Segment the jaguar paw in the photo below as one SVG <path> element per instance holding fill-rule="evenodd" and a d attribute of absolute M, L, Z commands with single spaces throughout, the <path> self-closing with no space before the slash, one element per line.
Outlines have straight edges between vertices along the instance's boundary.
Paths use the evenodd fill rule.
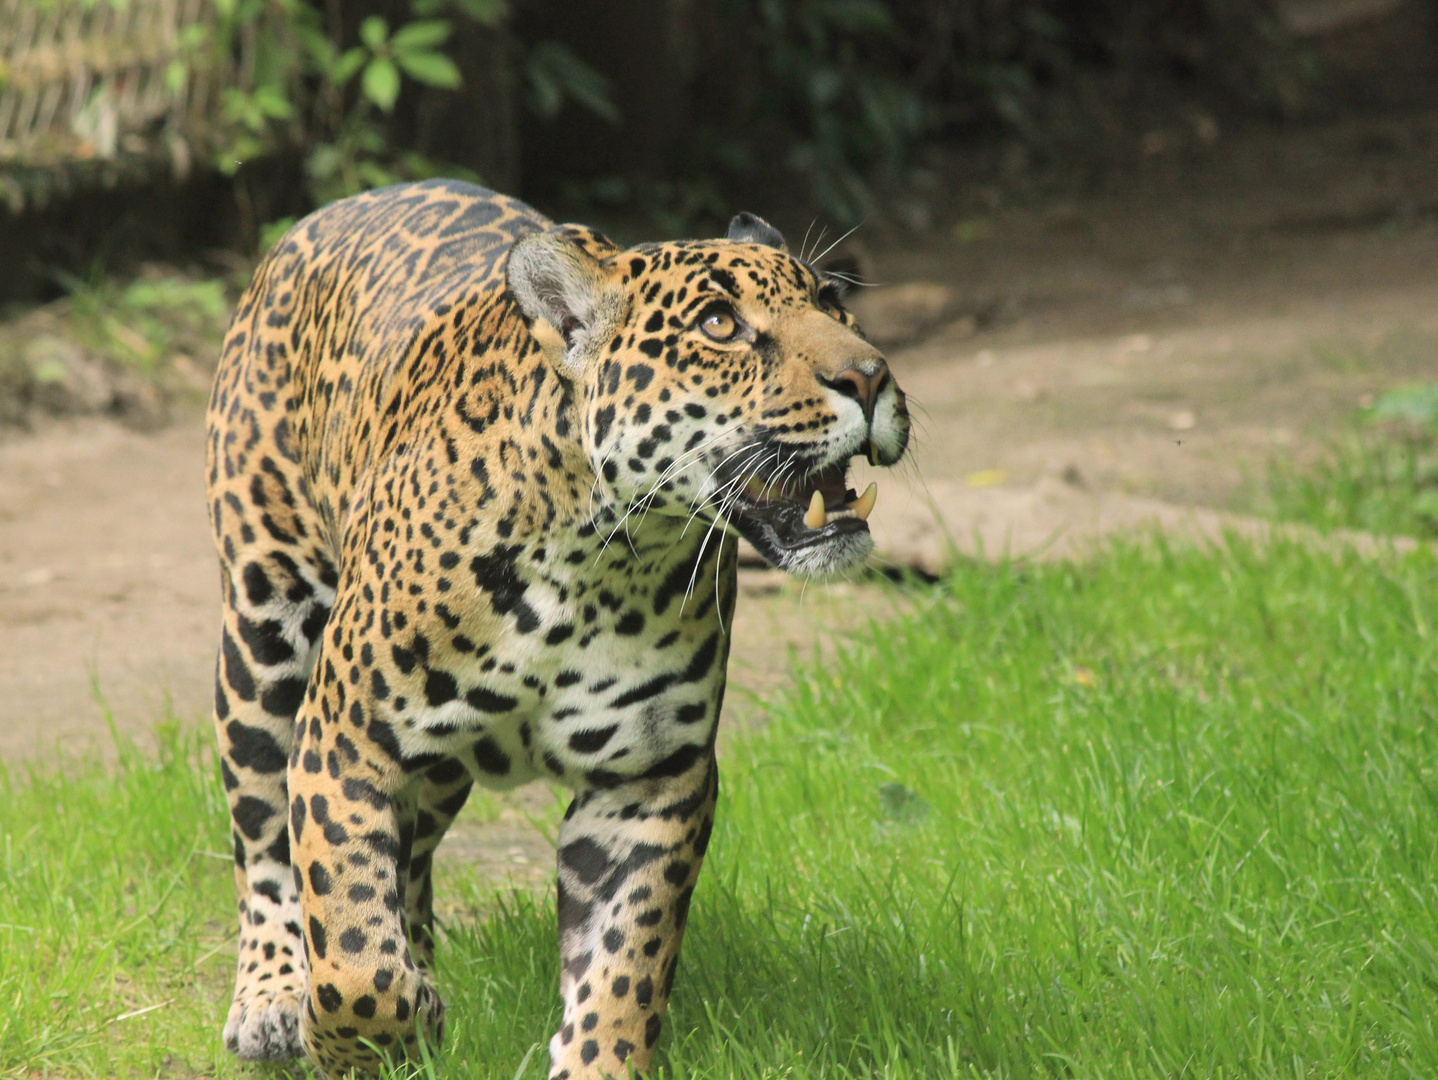
<path fill-rule="evenodd" d="M 289 992 L 279 993 L 262 992 L 232 1002 L 223 1031 L 225 1046 L 242 1060 L 257 1061 L 282 1061 L 302 1057 L 305 1052 L 301 1035 L 300 1012 L 303 1002 L 298 994 Z"/>

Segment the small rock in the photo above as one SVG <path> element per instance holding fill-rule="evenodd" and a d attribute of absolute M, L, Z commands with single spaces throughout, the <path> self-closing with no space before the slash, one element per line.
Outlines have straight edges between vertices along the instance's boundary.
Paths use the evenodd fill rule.
<path fill-rule="evenodd" d="M 1169 416 L 1168 423 L 1170 430 L 1177 431 L 1187 431 L 1193 429 L 1196 424 L 1195 414 L 1190 410 L 1185 409 L 1176 411 Z"/>
<path fill-rule="evenodd" d="M 1019 379 L 1014 384 L 1014 392 L 1017 399 L 1027 404 L 1034 404 L 1047 396 L 1047 389 L 1043 386 L 1025 379 Z"/>

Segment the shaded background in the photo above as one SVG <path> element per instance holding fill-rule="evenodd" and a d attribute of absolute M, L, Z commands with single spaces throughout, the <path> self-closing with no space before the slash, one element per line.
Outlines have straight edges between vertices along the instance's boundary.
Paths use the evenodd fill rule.
<path fill-rule="evenodd" d="M 0 300 L 35 300 L 63 292 L 60 274 L 122 269 L 145 259 L 213 259 L 216 248 L 251 257 L 267 236 L 266 225 L 302 214 L 319 202 L 377 182 L 438 173 L 465 175 L 526 199 L 555 216 L 598 221 L 623 240 L 715 231 L 736 207 L 749 206 L 800 232 L 811 223 L 844 230 L 862 222 L 869 237 L 916 235 L 1003 203 L 1114 189 L 1138 174 L 1181 173 L 1238 131 L 1291 130 L 1353 116 L 1407 114 L 1438 103 L 1438 18 L 1429 0 L 513 0 L 226 0 L 206 46 L 181 54 L 193 65 L 225 53 L 231 98 L 186 133 L 193 148 L 181 167 L 144 158 L 41 163 L 0 160 L 12 211 L 0 216 Z M 336 54 L 365 47 L 363 25 L 377 15 L 388 30 L 442 19 L 449 35 L 430 49 L 453 61 L 461 86 L 443 72 L 401 69 L 396 96 L 381 108 L 368 98 L 368 71 L 334 86 L 305 36 L 328 38 Z M 335 176 L 334 156 L 371 169 Z"/>

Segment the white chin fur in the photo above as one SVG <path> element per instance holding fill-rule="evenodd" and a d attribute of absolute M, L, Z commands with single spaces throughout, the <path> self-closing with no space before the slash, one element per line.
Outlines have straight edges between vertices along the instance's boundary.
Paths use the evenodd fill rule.
<path fill-rule="evenodd" d="M 874 543 L 871 534 L 866 531 L 847 534 L 829 542 L 785 552 L 778 568 L 786 572 L 804 577 L 821 578 L 836 575 L 854 569 L 863 563 L 873 551 Z"/>

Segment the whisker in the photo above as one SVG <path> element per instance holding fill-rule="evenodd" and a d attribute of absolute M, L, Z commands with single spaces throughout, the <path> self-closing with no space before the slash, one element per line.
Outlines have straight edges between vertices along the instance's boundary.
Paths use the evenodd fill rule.
<path fill-rule="evenodd" d="M 681 465 L 686 457 L 700 454 L 719 440 L 742 430 L 743 424 L 736 424 L 719 432 L 699 445 L 684 452 L 673 462 L 666 469 L 643 496 L 633 504 L 630 512 L 649 501 L 651 506 L 646 506 L 641 517 L 641 521 L 652 505 L 653 500 L 664 483 L 688 470 L 698 463 L 697 460 Z M 679 473 L 674 473 L 677 468 Z"/>
<path fill-rule="evenodd" d="M 842 235 L 811 260 L 812 263 L 817 263 L 830 253 L 836 247 L 866 223 L 865 221 L 861 221 Z"/>
<path fill-rule="evenodd" d="M 716 614 L 719 620 L 721 632 L 728 633 L 724 626 L 724 615 L 721 603 L 721 572 L 724 560 L 724 542 L 728 533 L 721 533 L 719 541 L 719 547 L 716 553 L 714 582 Z M 737 579 L 735 583 L 737 591 Z"/>
<path fill-rule="evenodd" d="M 806 261 L 804 257 L 804 252 L 806 249 L 810 234 L 814 226 L 817 222 L 817 218 L 811 220 L 807 228 L 800 246 L 800 262 Z"/>
<path fill-rule="evenodd" d="M 737 449 L 715 467 L 716 472 L 746 451 L 752 455 L 740 466 L 741 474 L 717 491 L 706 497 L 702 492 L 697 492 L 690 505 L 691 512 L 681 533 L 681 538 L 700 511 L 710 502 L 716 499 L 722 500 L 733 490 L 734 486 L 742 480 L 747 484 L 747 478 L 742 475 L 742 470 L 748 467 L 756 456 L 763 455 L 764 447 L 744 446 Z"/>
<path fill-rule="evenodd" d="M 670 477 L 674 469 L 680 468 L 682 473 L 698 462 L 693 460 L 681 468 L 680 462 L 687 456 L 700 454 L 704 449 L 723 438 L 741 429 L 742 425 L 735 425 L 713 435 L 706 443 L 687 451 L 662 474 L 644 495 L 629 506 L 604 541 L 595 559 L 596 564 L 614 538 L 620 531 L 624 531 L 631 550 L 634 550 L 632 537 L 628 530 L 628 522 L 632 515 L 643 506 L 642 519 L 649 509 L 645 502 L 657 496 L 659 489 Z"/>
<path fill-rule="evenodd" d="M 681 538 L 686 535 L 689 527 L 704 509 L 712 503 L 716 518 L 723 515 L 727 511 L 726 503 L 735 492 L 739 484 L 748 484 L 748 477 L 742 472 L 710 496 L 697 496 L 695 502 L 691 503 L 691 512 L 681 532 Z M 748 467 L 753 459 L 752 458 L 741 466 L 741 470 Z M 762 448 L 753 448 L 756 454 L 762 453 Z M 757 473 L 758 466 L 755 462 L 753 473 Z M 731 456 L 728 460 L 732 460 L 735 455 Z M 712 530 L 713 521 L 710 525 Z"/>
<path fill-rule="evenodd" d="M 727 516 L 725 502 L 733 497 L 733 491 L 741 480 L 747 487 L 748 480 L 756 475 L 759 467 L 757 462 L 747 475 L 742 472 L 732 481 L 725 486 L 725 493 L 720 496 L 715 508 L 715 516 L 711 521 L 700 546 L 701 553 L 706 547 L 714 529 L 723 518 Z M 697 574 L 702 557 L 696 561 L 680 607 L 681 614 L 693 592 L 697 578 Z M 767 448 L 761 447 L 752 448 L 761 453 Z M 726 534 L 721 532 L 721 548 L 722 546 L 722 536 Z"/>
<path fill-rule="evenodd" d="M 592 522 L 594 518 L 594 499 L 595 493 L 603 482 L 603 468 L 612 458 L 614 453 L 618 451 L 617 443 L 612 450 L 601 458 L 600 466 L 595 472 L 595 478 L 590 490 L 587 502 L 587 513 Z"/>
<path fill-rule="evenodd" d="M 827 231 L 827 227 L 824 226 L 815 240 L 814 247 L 817 250 L 819 244 L 823 242 L 824 237 Z M 813 262 L 813 258 L 805 258 L 800 260 L 810 265 Z"/>
<path fill-rule="evenodd" d="M 869 281 L 846 274 L 839 271 L 827 270 L 823 272 L 825 276 L 845 282 L 855 287 L 876 287 L 882 284 L 882 282 Z"/>

